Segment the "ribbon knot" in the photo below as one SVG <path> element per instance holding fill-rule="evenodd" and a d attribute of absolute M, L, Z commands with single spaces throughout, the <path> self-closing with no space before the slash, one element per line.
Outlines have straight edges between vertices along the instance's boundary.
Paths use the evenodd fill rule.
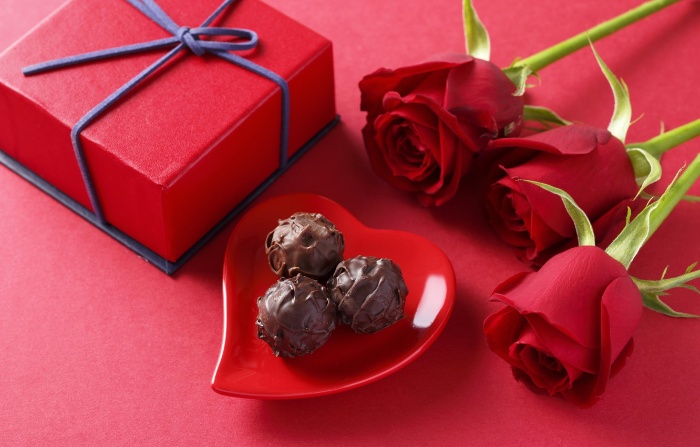
<path fill-rule="evenodd" d="M 190 27 L 182 26 L 177 30 L 176 35 L 180 42 L 190 49 L 194 54 L 198 56 L 202 56 L 206 52 L 204 48 L 200 45 L 198 39 L 192 35 Z"/>

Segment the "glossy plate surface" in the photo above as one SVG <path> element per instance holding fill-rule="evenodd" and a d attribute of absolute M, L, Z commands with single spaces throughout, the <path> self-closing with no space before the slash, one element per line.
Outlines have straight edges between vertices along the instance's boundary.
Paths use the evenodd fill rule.
<path fill-rule="evenodd" d="M 387 376 L 414 360 L 431 345 L 443 329 L 453 308 L 455 281 L 452 265 L 442 251 L 425 238 L 407 232 L 371 229 L 361 223 L 337 203 L 318 195 L 299 194 L 276 197 L 258 205 L 247 213 L 234 228 L 226 250 L 223 278 L 224 306 L 224 331 L 222 348 L 212 381 L 212 388 L 219 393 L 232 396 L 265 399 L 288 399 L 325 395 L 355 388 Z M 409 290 L 404 319 L 375 334 L 356 334 L 347 327 L 339 325 L 326 344 L 310 355 L 292 359 L 276 358 L 266 343 L 258 339 L 255 322 L 257 315 L 256 301 L 277 279 L 268 266 L 264 250 L 264 242 L 267 234 L 276 227 L 278 220 L 286 218 L 296 212 L 318 212 L 330 219 L 345 236 L 345 258 L 363 255 L 392 258 L 400 266 Z"/>

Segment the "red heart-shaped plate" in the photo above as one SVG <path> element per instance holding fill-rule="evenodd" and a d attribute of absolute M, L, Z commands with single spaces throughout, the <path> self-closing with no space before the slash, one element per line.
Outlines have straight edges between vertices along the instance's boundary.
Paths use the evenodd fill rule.
<path fill-rule="evenodd" d="M 212 388 L 217 392 L 230 396 L 267 399 L 288 399 L 325 395 L 356 388 L 391 374 L 415 359 L 431 345 L 443 329 L 453 308 L 455 281 L 452 265 L 442 251 L 425 238 L 407 232 L 371 229 L 362 224 L 340 205 L 324 197 L 311 194 L 298 194 L 277 197 L 261 203 L 249 211 L 234 228 L 226 250 L 223 278 L 224 306 L 224 331 L 222 348 L 212 381 Z M 345 326 L 338 326 L 327 342 L 311 355 L 290 359 L 276 358 L 267 344 L 257 338 L 256 318 L 257 314 L 256 300 L 278 279 L 269 268 L 264 250 L 264 242 L 267 234 L 276 227 L 278 220 L 287 218 L 296 212 L 322 213 L 345 235 L 345 258 L 361 255 L 390 258 L 399 265 L 409 290 L 404 319 L 375 334 L 356 334 Z"/>

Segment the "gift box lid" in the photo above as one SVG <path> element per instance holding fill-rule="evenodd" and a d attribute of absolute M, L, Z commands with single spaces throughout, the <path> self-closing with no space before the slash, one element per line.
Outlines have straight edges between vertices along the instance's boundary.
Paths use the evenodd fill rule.
<path fill-rule="evenodd" d="M 183 52 L 182 58 L 149 79 L 108 113 L 110 119 L 100 119 L 82 133 L 84 138 L 98 143 L 125 163 L 154 181 L 167 186 L 202 155 L 202 148 L 208 148 L 251 112 L 262 89 L 269 96 L 277 90 L 276 85 L 257 75 L 212 56 L 201 58 Z M 72 0 L 67 3 L 28 35 L 4 52 L 0 59 L 0 80 L 34 102 L 68 127 L 72 127 L 85 113 L 165 53 L 161 51 L 107 60 L 66 68 L 37 76 L 25 77 L 21 70 L 27 65 L 71 55 L 163 38 L 168 34 L 125 1 Z M 216 26 L 244 28 L 254 23 L 255 31 L 260 37 L 260 46 L 245 57 L 288 79 L 324 47 L 330 44 L 328 40 L 257 0 L 240 0 Z M 177 23 L 197 26 L 220 4 L 220 0 L 185 1 L 181 0 L 159 0 L 160 4 Z M 188 80 L 181 90 L 173 91 L 169 77 L 175 81 Z M 148 147 L 144 147 L 144 133 L 148 134 Z M 129 123 L 130 129 L 124 129 L 124 123 Z"/>

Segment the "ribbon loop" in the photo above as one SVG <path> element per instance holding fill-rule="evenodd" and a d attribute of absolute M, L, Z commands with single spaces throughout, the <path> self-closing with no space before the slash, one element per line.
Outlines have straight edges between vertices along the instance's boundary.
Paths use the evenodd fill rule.
<path fill-rule="evenodd" d="M 251 30 L 246 29 L 232 28 L 205 27 L 201 28 L 191 28 L 190 33 L 196 36 L 220 36 L 238 38 L 232 42 L 210 40 L 202 41 L 198 39 L 198 43 L 207 50 L 212 52 L 221 51 L 242 51 L 254 49 L 258 45 L 259 41 L 257 33 Z"/>

